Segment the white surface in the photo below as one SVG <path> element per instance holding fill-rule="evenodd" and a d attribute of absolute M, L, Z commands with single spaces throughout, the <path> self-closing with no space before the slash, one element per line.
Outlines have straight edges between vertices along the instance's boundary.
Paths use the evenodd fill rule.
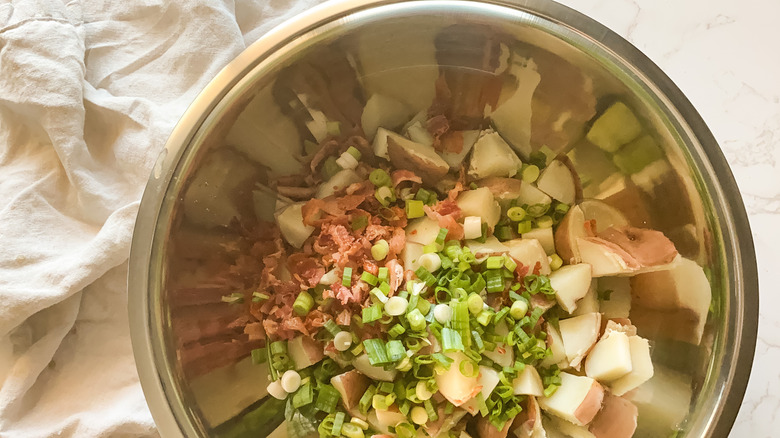
<path fill-rule="evenodd" d="M 780 2 L 772 0 L 564 0 L 563 3 L 599 21 L 630 41 L 663 69 L 696 107 L 722 147 L 740 188 L 750 219 L 759 266 L 760 298 L 759 335 L 751 378 L 742 408 L 730 437 L 775 438 L 780 432 L 780 355 L 780 320 L 775 313 L 780 304 L 777 292 L 780 281 L 780 121 L 780 58 L 776 55 L 780 32 L 777 20 L 780 15 Z"/>
<path fill-rule="evenodd" d="M 127 327 L 124 284 L 131 229 L 138 201 L 150 167 L 173 125 L 195 95 L 226 62 L 286 13 L 287 0 L 227 2 L 137 2 L 121 0 L 101 2 L 17 1 L 0 0 L 0 240 L 0 378 L 10 373 L 0 389 L 0 437 L 155 435 L 135 374 Z M 721 144 L 742 190 L 753 227 L 763 294 L 759 338 L 753 374 L 744 405 L 731 436 L 771 437 L 780 429 L 780 370 L 780 324 L 773 311 L 780 303 L 774 292 L 780 281 L 780 230 L 780 145 L 780 60 L 775 53 L 780 36 L 780 2 L 769 0 L 640 0 L 568 0 L 564 2 L 604 23 L 636 45 L 667 72 L 698 109 Z M 315 2 L 298 0 L 298 12 Z"/>
<path fill-rule="evenodd" d="M 157 435 L 138 381 L 131 350 L 126 307 L 126 276 L 131 234 L 140 197 L 153 163 L 175 123 L 195 96 L 222 67 L 280 19 L 309 8 L 316 0 L 296 0 L 292 11 L 288 0 L 224 1 L 143 1 L 111 0 L 96 2 L 45 0 L 0 0 L 0 383 L 0 434 L 3 438 L 63 436 L 146 436 Z"/>

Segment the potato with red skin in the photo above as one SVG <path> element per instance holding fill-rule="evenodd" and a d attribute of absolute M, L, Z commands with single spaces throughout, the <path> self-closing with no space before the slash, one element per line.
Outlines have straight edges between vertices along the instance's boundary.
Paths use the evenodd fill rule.
<path fill-rule="evenodd" d="M 700 343 L 707 317 L 712 296 L 711 287 L 703 269 L 696 262 L 681 257 L 669 270 L 639 274 L 631 279 L 631 294 L 633 302 L 630 315 L 631 319 L 643 335 L 652 339 L 669 338 L 691 343 L 696 345 Z"/>
<path fill-rule="evenodd" d="M 392 163 L 396 168 L 410 170 L 421 177 L 427 184 L 434 185 L 449 172 L 449 165 L 435 151 L 432 147 L 423 145 L 398 136 L 389 135 L 387 139 L 389 156 Z"/>
<path fill-rule="evenodd" d="M 513 419 L 510 419 L 506 422 L 501 430 L 497 429 L 492 423 L 488 417 L 477 416 L 477 434 L 479 438 L 506 438 L 511 427 Z"/>
<path fill-rule="evenodd" d="M 331 383 L 336 390 L 340 393 L 342 403 L 347 411 L 351 413 L 357 412 L 357 408 L 360 400 L 363 395 L 367 390 L 369 386 L 369 380 L 364 376 L 354 369 L 338 375 L 331 378 Z"/>
<path fill-rule="evenodd" d="M 555 233 L 554 239 L 555 243 L 555 247 L 559 255 L 566 264 L 574 264 L 582 262 L 577 242 L 577 239 L 587 237 L 584 214 L 579 206 L 572 206 L 569 210 L 560 223 Z"/>
<path fill-rule="evenodd" d="M 561 386 L 549 397 L 543 397 L 539 399 L 540 406 L 543 410 L 572 423 L 576 425 L 582 426 L 591 422 L 601 408 L 604 395 L 604 389 L 598 382 L 591 378 L 583 376 L 578 376 L 565 372 L 560 372 Z"/>
<path fill-rule="evenodd" d="M 325 357 L 324 353 L 324 349 L 322 344 L 307 336 L 299 336 L 290 341 L 288 345 L 288 352 L 295 365 L 295 370 L 301 370 L 321 361 Z"/>
<path fill-rule="evenodd" d="M 603 406 L 590 425 L 589 430 L 596 438 L 631 438 L 636 430 L 637 424 L 638 410 L 636 406 L 626 399 L 610 394 L 604 396 Z"/>
<path fill-rule="evenodd" d="M 617 228 L 611 227 L 599 233 L 599 237 L 617 245 L 631 255 L 643 267 L 662 265 L 670 263 L 675 259 L 678 253 L 674 245 L 664 234 L 659 231 L 632 227 L 625 227 Z"/>

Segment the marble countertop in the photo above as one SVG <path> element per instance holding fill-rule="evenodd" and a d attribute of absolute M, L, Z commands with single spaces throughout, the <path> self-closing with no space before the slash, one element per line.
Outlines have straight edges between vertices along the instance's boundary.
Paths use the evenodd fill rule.
<path fill-rule="evenodd" d="M 780 29 L 775 22 L 780 13 L 780 2 L 769 0 L 744 0 L 739 2 L 720 0 L 564 0 L 560 2 L 599 21 L 634 44 L 666 72 L 699 111 L 721 146 L 740 188 L 751 223 L 759 269 L 760 297 L 759 333 L 750 382 L 739 414 L 730 436 L 759 438 L 777 436 L 780 429 L 780 370 L 776 364 L 780 361 L 780 319 L 771 310 L 780 306 L 780 298 L 775 292 L 780 279 L 780 159 L 780 60 L 773 49 L 780 40 Z"/>

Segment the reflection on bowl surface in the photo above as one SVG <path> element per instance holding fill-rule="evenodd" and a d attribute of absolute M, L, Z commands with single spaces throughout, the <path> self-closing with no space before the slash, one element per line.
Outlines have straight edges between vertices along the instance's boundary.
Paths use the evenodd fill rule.
<path fill-rule="evenodd" d="M 266 296 L 294 296 L 308 285 L 300 252 L 316 253 L 318 231 L 277 230 L 280 222 L 304 201 L 342 196 L 346 187 L 367 180 L 371 169 L 391 163 L 420 175 L 423 185 L 443 200 L 465 178 L 466 188 L 487 187 L 504 218 L 488 226 L 503 242 L 520 238 L 518 224 L 504 217 L 511 206 L 547 205 L 555 231 L 548 236 L 536 219 L 521 237 L 536 237 L 548 254 L 558 253 L 565 263 L 591 263 L 594 283 L 574 314 L 594 313 L 607 320 L 635 327 L 637 339 L 648 339 L 654 371 L 650 380 L 621 396 L 639 409 L 635 436 L 726 436 L 740 403 L 752 357 L 756 289 L 741 276 L 756 269 L 747 229 L 740 220 L 744 214 L 738 199 L 723 200 L 736 193 L 732 178 L 711 156 L 720 154 L 697 115 L 655 67 L 605 29 L 563 7 L 535 1 L 524 10 L 474 2 L 420 2 L 387 5 L 345 12 L 310 29 L 299 29 L 269 54 L 261 41 L 243 56 L 255 57 L 241 69 L 222 72 L 219 97 L 196 101 L 190 111 L 202 116 L 170 139 L 163 177 L 153 179 L 145 196 L 134 241 L 130 286 L 137 312 L 133 320 L 139 362 L 151 363 L 157 375 L 141 376 L 157 422 L 168 421 L 155 411 L 157 404 L 176 420 L 171 430 L 191 436 L 284 436 L 285 403 L 268 395 L 269 364 L 259 356 L 268 339 L 290 339 L 317 332 L 324 319 L 321 313 L 295 318 Z M 674 245 L 675 253 L 638 250 L 647 235 L 614 230 L 657 229 Z M 559 419 L 543 402 L 542 424 L 565 434 L 592 432 Z M 428 161 L 407 157 L 406 141 L 427 147 L 436 157 Z M 335 160 L 351 147 L 362 157 L 354 169 Z M 521 163 L 496 153 L 506 147 Z M 416 190 L 421 184 L 408 181 L 397 186 Z M 318 306 L 324 300 L 321 288 L 314 293 Z M 585 366 L 566 372 L 583 376 Z M 608 392 L 620 392 L 611 382 Z"/>

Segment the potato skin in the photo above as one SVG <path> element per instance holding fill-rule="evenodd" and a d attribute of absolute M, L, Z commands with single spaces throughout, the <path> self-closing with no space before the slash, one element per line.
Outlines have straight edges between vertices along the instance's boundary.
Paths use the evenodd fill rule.
<path fill-rule="evenodd" d="M 416 153 L 412 150 L 403 146 L 391 136 L 388 136 L 388 151 L 392 164 L 397 168 L 410 170 L 418 175 L 428 184 L 435 185 L 437 181 L 446 175 L 449 170 L 449 166 L 442 158 L 440 164 L 422 155 Z"/>

